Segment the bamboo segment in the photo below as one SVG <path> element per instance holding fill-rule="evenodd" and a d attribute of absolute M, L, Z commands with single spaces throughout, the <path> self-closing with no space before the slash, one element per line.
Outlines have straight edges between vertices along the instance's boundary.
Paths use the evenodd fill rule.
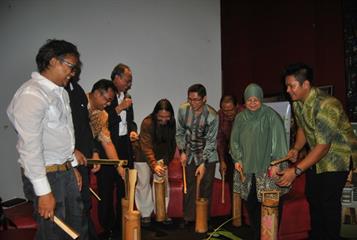
<path fill-rule="evenodd" d="M 96 197 L 98 201 L 101 201 L 101 199 L 91 187 L 89 187 L 90 192 Z"/>
<path fill-rule="evenodd" d="M 127 165 L 128 161 L 128 160 L 109 159 L 87 159 L 87 164 L 90 165 L 94 164 L 107 165 L 116 165 L 123 166 Z"/>
<path fill-rule="evenodd" d="M 207 221 L 208 217 L 208 200 L 204 198 L 199 198 L 201 199 L 196 200 L 196 218 L 195 231 L 199 233 L 204 233 L 208 231 L 208 225 Z"/>
<path fill-rule="evenodd" d="M 232 225 L 236 227 L 240 227 L 242 224 L 241 207 L 242 206 L 240 194 L 235 192 L 233 194 L 233 216 Z"/>
<path fill-rule="evenodd" d="M 125 220 L 125 215 L 126 215 L 128 211 L 128 207 L 129 203 L 128 199 L 124 198 L 121 199 L 122 213 L 122 239 L 125 239 L 125 231 L 126 233 L 125 228 L 126 227 Z"/>
<path fill-rule="evenodd" d="M 128 209 L 126 212 L 124 219 L 124 224 L 125 234 L 124 239 L 127 240 L 140 240 L 141 238 L 140 212 L 138 211 L 134 211 L 135 186 L 137 178 L 137 170 L 135 169 L 130 169 L 129 172 L 129 184 L 128 205 Z"/>
<path fill-rule="evenodd" d="M 165 199 L 165 183 L 164 181 L 160 182 L 156 182 L 155 180 L 154 184 L 155 190 L 155 198 L 156 216 L 156 220 L 157 222 L 161 222 L 166 220 L 166 216 Z"/>
<path fill-rule="evenodd" d="M 222 182 L 221 197 L 222 195 L 221 199 L 221 203 L 224 204 L 225 202 L 225 198 L 224 191 L 225 193 L 224 189 L 225 191 L 224 185 L 225 187 L 225 174 L 223 171 L 222 176 Z"/>
<path fill-rule="evenodd" d="M 183 182 L 184 190 L 184 194 L 187 194 L 187 190 L 186 175 L 186 170 L 185 172 L 186 168 L 185 170 L 186 165 L 182 164 L 183 174 Z"/>
<path fill-rule="evenodd" d="M 262 194 L 261 216 L 261 240 L 276 240 L 278 235 L 278 217 L 279 195 L 280 195 L 279 191 L 263 191 Z"/>
<path fill-rule="evenodd" d="M 141 229 L 140 220 L 141 216 L 139 211 L 128 211 L 125 215 L 125 235 L 124 239 L 127 240 L 141 240 Z"/>
<path fill-rule="evenodd" d="M 73 239 L 77 239 L 79 236 L 79 234 L 74 230 L 66 224 L 60 219 L 55 216 L 54 216 L 53 220 L 57 226 L 58 226 L 64 231 Z"/>
<path fill-rule="evenodd" d="M 202 198 L 200 198 L 200 183 L 202 179 L 202 177 L 201 175 L 197 175 L 196 180 L 196 216 L 195 227 L 195 231 L 199 233 L 203 233 L 207 232 L 208 228 L 208 222 L 207 224 L 208 214 L 208 199 Z"/>
<path fill-rule="evenodd" d="M 137 178 L 137 170 L 135 169 L 130 169 L 129 172 L 129 206 L 128 211 L 133 212 L 134 210 L 135 188 L 135 186 Z"/>

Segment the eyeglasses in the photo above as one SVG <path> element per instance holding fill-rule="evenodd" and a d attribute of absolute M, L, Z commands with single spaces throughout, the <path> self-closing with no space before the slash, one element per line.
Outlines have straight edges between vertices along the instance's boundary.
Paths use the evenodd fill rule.
<path fill-rule="evenodd" d="M 108 105 L 110 105 L 111 101 L 113 100 L 112 97 L 107 96 L 105 91 L 101 91 L 101 96 L 104 98 Z"/>
<path fill-rule="evenodd" d="M 188 98 L 188 102 L 198 102 L 202 101 L 202 98 Z"/>
<path fill-rule="evenodd" d="M 70 70 L 74 70 L 76 68 L 76 64 L 71 63 L 67 61 L 64 59 L 60 58 L 60 60 L 59 58 L 60 62 L 64 64 L 70 68 L 72 69 Z"/>

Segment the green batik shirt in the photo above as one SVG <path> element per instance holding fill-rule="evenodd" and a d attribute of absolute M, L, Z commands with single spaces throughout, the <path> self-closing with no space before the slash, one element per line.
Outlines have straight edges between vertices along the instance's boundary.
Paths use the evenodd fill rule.
<path fill-rule="evenodd" d="M 328 152 L 321 160 L 316 163 L 316 173 L 339 171 L 345 171 L 349 170 L 350 157 L 352 156 L 354 163 L 356 163 L 357 158 L 357 139 L 353 132 L 351 125 L 347 117 L 339 100 L 326 94 L 322 91 L 316 88 L 312 88 L 308 96 L 304 103 L 297 101 L 293 102 L 293 107 L 297 123 L 298 126 L 304 130 L 305 137 L 311 149 L 312 148 L 319 144 L 330 144 L 330 148 Z"/>

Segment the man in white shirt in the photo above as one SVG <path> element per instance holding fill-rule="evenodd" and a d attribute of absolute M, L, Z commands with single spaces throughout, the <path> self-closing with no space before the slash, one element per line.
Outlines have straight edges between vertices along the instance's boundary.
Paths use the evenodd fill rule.
<path fill-rule="evenodd" d="M 67 235 L 51 221 L 55 215 L 63 220 L 76 231 L 81 232 L 83 207 L 80 195 L 81 181 L 80 175 L 74 167 L 78 165 L 77 161 L 74 156 L 74 133 L 68 94 L 64 88 L 74 74 L 74 70 L 80 62 L 80 55 L 76 46 L 63 40 L 48 40 L 40 49 L 36 57 L 38 72 L 33 72 L 30 79 L 17 90 L 7 110 L 8 116 L 18 135 L 17 149 L 19 153 L 19 162 L 23 171 L 24 192 L 27 198 L 34 203 L 35 217 L 38 224 L 36 239 L 68 239 Z"/>

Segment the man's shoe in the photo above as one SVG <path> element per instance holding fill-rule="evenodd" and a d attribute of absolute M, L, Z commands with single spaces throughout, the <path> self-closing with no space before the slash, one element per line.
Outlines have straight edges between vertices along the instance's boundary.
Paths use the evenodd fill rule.
<path fill-rule="evenodd" d="M 163 222 L 164 225 L 172 225 L 173 223 L 172 219 L 168 217 L 169 218 L 166 218 Z"/>
<path fill-rule="evenodd" d="M 190 221 L 184 220 L 180 223 L 179 227 L 182 229 L 192 229 L 190 228 L 194 227 L 194 221 Z"/>

